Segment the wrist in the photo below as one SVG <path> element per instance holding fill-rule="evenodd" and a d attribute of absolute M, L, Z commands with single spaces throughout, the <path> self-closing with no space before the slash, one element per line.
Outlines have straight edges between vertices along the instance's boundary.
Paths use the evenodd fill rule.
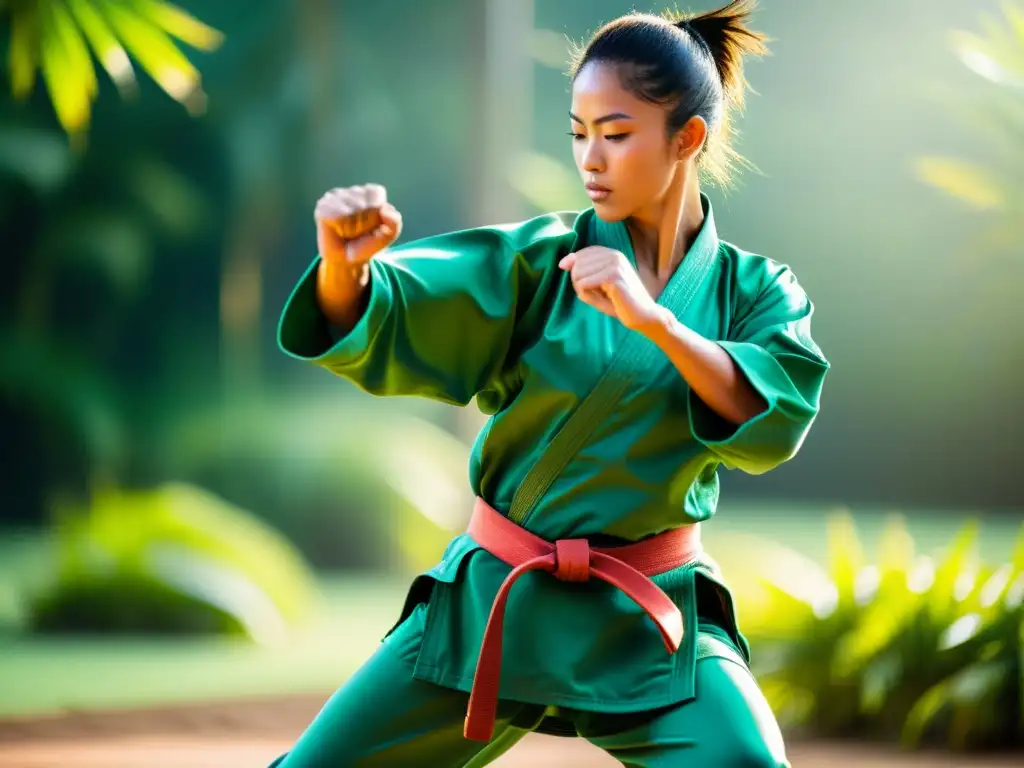
<path fill-rule="evenodd" d="M 346 329 L 352 326 L 361 314 L 362 306 L 365 302 L 369 280 L 369 263 L 355 264 L 346 262 L 340 263 L 329 260 L 322 260 L 317 273 L 316 282 L 316 293 L 321 310 L 330 322 L 339 328 Z"/>
<path fill-rule="evenodd" d="M 649 317 L 634 329 L 659 346 L 663 346 L 665 340 L 675 337 L 679 322 L 671 311 L 660 305 L 655 305 Z"/>
<path fill-rule="evenodd" d="M 319 286 L 332 292 L 341 292 L 358 291 L 369 282 L 369 262 L 355 263 L 343 259 L 327 258 L 322 258 L 317 274 Z"/>

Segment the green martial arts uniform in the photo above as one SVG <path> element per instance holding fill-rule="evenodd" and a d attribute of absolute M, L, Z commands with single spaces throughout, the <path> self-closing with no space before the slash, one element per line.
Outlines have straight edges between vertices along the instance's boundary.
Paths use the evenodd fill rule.
<path fill-rule="evenodd" d="M 709 200 L 702 197 L 706 218 L 698 236 L 658 300 L 692 330 L 720 342 L 769 407 L 739 427 L 726 422 L 696 396 L 664 353 L 646 338 L 579 300 L 558 259 L 587 245 L 604 245 L 635 259 L 626 224 L 602 222 L 593 211 L 542 216 L 520 224 L 465 230 L 395 247 L 371 261 L 368 305 L 356 327 L 335 341 L 315 297 L 316 259 L 283 309 L 278 341 L 288 354 L 324 367 L 376 395 L 416 395 L 465 406 L 474 397 L 490 418 L 473 447 L 469 477 L 474 493 L 544 540 L 587 538 L 596 546 L 614 546 L 713 517 L 719 496 L 718 466 L 764 473 L 795 455 L 815 417 L 828 364 L 810 334 L 811 303 L 787 267 L 718 240 Z M 650 618 L 622 592 L 604 582 L 564 583 L 541 571 L 524 575 L 514 587 L 506 610 L 498 728 L 491 746 L 461 739 L 463 716 L 492 599 L 511 569 L 464 534 L 454 538 L 438 565 L 414 581 L 398 624 L 369 663 L 340 690 L 280 766 L 454 766 L 482 764 L 524 729 L 584 735 L 629 765 L 785 766 L 775 722 L 746 669 L 748 648 L 736 625 L 730 594 L 709 557 L 652 578 L 680 606 L 686 631 L 680 650 L 670 656 Z"/>

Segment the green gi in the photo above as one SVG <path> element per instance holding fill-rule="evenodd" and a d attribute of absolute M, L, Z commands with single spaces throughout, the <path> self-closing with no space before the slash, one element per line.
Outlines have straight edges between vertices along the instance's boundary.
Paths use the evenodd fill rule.
<path fill-rule="evenodd" d="M 586 537 L 600 547 L 633 541 L 713 516 L 718 502 L 720 465 L 759 475 L 795 455 L 817 414 L 828 363 L 810 335 L 811 303 L 788 267 L 719 241 L 709 200 L 704 196 L 705 220 L 700 233 L 658 300 L 690 328 L 720 343 L 768 404 L 767 410 L 737 428 L 718 416 L 693 393 L 674 366 L 652 342 L 578 300 L 558 259 L 587 245 L 605 245 L 635 259 L 626 224 L 602 222 L 591 208 L 578 214 L 548 214 L 523 223 L 461 231 L 397 246 L 372 260 L 369 302 L 360 323 L 336 342 L 315 300 L 316 259 L 291 295 L 282 315 L 278 339 L 283 351 L 349 379 L 374 396 L 413 395 L 466 406 L 474 396 L 490 418 L 473 446 L 469 477 L 474 492 L 535 534 L 549 540 Z M 729 592 L 710 558 L 652 579 L 680 606 L 687 630 L 681 650 L 669 656 L 651 620 L 625 595 L 604 582 L 563 583 L 544 573 L 529 573 L 517 582 L 506 612 L 498 729 L 491 746 L 461 737 L 462 721 L 491 601 L 510 569 L 464 534 L 454 538 L 437 566 L 414 581 L 398 624 L 369 663 L 340 690 L 280 766 L 480 766 L 528 730 L 584 735 L 629 766 L 786 766 L 777 727 L 746 667 L 748 648 L 738 629 Z"/>

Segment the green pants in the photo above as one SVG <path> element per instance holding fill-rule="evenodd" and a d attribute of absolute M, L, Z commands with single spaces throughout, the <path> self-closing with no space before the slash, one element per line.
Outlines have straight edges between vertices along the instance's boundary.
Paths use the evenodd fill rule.
<path fill-rule="evenodd" d="M 743 661 L 722 643 L 722 654 L 706 656 L 697 661 L 696 698 L 686 703 L 659 711 L 627 715 L 613 715 L 506 702 L 500 703 L 494 738 L 490 744 L 468 741 L 461 734 L 469 695 L 413 679 L 410 654 L 399 644 L 386 643 L 330 699 L 290 752 L 277 759 L 270 768 L 341 768 L 371 766 L 383 768 L 454 768 L 458 766 L 486 766 L 551 715 L 574 726 L 577 733 L 631 768 L 788 768 L 781 734 L 771 710 Z M 705 645 L 714 648 L 717 642 L 709 638 Z"/>

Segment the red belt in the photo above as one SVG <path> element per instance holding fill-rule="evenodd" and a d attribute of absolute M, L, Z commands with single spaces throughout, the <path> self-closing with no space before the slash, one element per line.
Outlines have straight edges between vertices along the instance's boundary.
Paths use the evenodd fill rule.
<path fill-rule="evenodd" d="M 680 610 L 661 589 L 648 578 L 688 563 L 701 552 L 699 525 L 684 526 L 636 543 L 612 548 L 591 548 L 586 539 L 564 539 L 551 543 L 531 533 L 502 515 L 478 497 L 468 529 L 469 536 L 484 549 L 513 568 L 501 586 L 493 603 L 483 638 L 464 727 L 465 738 L 478 741 L 489 741 L 492 737 L 499 692 L 504 612 L 509 592 L 515 581 L 528 571 L 543 570 L 563 581 L 582 582 L 594 577 L 618 587 L 643 608 L 658 628 L 669 653 L 674 653 L 680 645 L 684 629 Z"/>

